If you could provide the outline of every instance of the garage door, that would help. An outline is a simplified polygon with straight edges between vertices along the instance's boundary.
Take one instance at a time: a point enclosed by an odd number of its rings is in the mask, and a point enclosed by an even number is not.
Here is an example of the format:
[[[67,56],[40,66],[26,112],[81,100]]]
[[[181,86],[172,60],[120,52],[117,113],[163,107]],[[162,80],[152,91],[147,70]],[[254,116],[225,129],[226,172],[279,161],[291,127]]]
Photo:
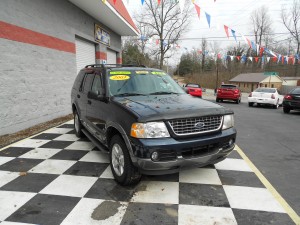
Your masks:
[[[76,38],[75,40],[76,50],[76,59],[77,73],[84,67],[87,65],[91,64],[95,64],[95,44],[91,43],[92,42],[85,41],[81,39]]]
[[[109,49],[107,49],[107,64],[116,64],[117,62],[116,58],[117,54],[116,52]]]

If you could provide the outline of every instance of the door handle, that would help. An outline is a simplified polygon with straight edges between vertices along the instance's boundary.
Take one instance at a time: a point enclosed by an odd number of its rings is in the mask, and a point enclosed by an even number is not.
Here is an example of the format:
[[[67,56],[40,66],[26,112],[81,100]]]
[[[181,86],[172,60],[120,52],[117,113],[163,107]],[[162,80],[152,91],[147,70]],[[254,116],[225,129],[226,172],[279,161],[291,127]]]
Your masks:
[[[87,100],[89,101],[86,103],[91,104],[92,103],[91,100]]]
[[[80,95],[78,93],[77,98],[80,98]]]

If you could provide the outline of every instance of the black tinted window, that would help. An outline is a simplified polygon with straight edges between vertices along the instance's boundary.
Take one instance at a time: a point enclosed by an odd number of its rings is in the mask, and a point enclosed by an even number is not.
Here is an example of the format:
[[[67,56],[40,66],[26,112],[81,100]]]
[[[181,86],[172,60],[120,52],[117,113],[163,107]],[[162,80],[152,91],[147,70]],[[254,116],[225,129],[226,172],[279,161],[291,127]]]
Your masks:
[[[92,86],[92,90],[91,91],[96,94],[98,95],[101,94],[102,86],[101,79],[100,75],[95,75]]]
[[[84,91],[84,86],[86,82],[85,83],[87,75],[88,74],[84,74],[84,76],[82,80],[81,81],[80,88],[79,86],[79,91],[82,92]]]
[[[236,85],[221,85],[221,88],[234,89],[238,88],[237,87]]]
[[[297,88],[293,90],[292,89],[291,94],[300,94],[300,88]]]

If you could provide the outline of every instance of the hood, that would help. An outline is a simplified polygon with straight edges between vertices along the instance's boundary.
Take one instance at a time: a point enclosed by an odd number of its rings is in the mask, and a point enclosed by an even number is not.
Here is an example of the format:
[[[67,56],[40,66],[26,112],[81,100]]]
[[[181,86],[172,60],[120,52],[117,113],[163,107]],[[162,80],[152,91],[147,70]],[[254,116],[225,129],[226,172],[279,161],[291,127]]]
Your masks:
[[[114,98],[113,101],[120,104],[128,110],[133,112],[138,115],[138,122],[156,121],[182,118],[198,117],[210,115],[217,115],[232,114],[233,112],[217,104],[198,98],[192,96],[188,94],[182,94],[180,95],[158,95],[142,96],[122,97]]]

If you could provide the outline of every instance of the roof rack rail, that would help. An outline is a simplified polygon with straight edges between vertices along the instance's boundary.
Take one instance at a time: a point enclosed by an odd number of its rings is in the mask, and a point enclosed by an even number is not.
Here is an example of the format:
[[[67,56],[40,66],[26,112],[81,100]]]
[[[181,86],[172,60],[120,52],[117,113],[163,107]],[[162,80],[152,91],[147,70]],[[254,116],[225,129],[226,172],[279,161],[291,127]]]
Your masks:
[[[85,68],[89,68],[92,67],[90,68],[100,67],[104,68],[111,67],[142,67],[146,68],[146,66],[144,65],[127,64],[126,64],[89,64],[91,65],[86,65]]]

